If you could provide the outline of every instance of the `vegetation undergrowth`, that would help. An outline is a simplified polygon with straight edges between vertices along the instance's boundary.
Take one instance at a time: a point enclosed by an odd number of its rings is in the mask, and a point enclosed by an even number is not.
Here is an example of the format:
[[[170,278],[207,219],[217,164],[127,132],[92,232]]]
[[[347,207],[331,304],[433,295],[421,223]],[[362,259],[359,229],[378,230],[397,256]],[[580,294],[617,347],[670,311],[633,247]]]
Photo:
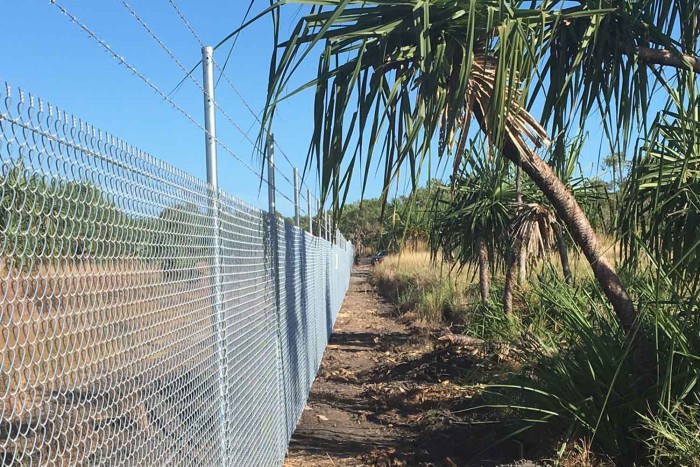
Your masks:
[[[499,407],[517,414],[524,428],[548,425],[560,431],[564,445],[581,445],[621,464],[692,460],[696,441],[679,427],[697,403],[700,266],[700,106],[697,1],[553,2],[373,0],[359,2],[299,0],[310,8],[287,39],[274,37],[282,53],[273,53],[267,103],[260,131],[261,143],[272,129],[277,109],[299,64],[306,60],[305,46],[326,43],[314,78],[290,93],[314,88],[314,129],[307,160],[318,167],[322,196],[334,193],[333,211],[340,214],[354,171],[362,175],[364,187],[375,164],[382,169],[383,204],[394,184],[408,180],[417,187],[425,161],[453,168],[448,181],[436,191],[434,209],[416,198],[406,206],[428,214],[427,229],[414,229],[393,210],[391,227],[402,224],[406,239],[425,234],[433,256],[479,276],[479,299],[473,299],[474,287],[458,274],[435,273],[435,264],[413,274],[399,264],[390,275],[376,277],[378,288],[399,302],[400,311],[415,309],[421,317],[462,324],[464,331],[512,347],[520,369],[509,384],[491,385],[486,392],[500,398]],[[581,153],[592,155],[595,147],[611,152],[598,154],[606,167],[591,177],[582,168]],[[580,275],[571,265],[571,253],[585,259],[589,274]],[[620,270],[602,236],[609,234],[617,248],[616,259],[633,272]],[[604,129],[597,141],[584,142],[591,123]],[[549,271],[554,251],[563,277]],[[359,227],[353,240],[370,239],[364,227]],[[272,2],[273,16],[287,2]],[[385,248],[391,248],[386,238],[373,236]],[[402,249],[406,242],[394,242],[395,249]]]
[[[400,313],[411,311],[416,313],[422,318],[435,322],[453,322],[461,320],[464,315],[462,312],[464,307],[478,296],[472,277],[468,273],[451,274],[449,267],[432,261],[429,253],[425,251],[405,252],[399,255],[391,255],[373,269],[370,279],[381,295],[393,302]]]
[[[517,360],[516,370],[506,380],[486,381],[475,409],[492,411],[496,409],[515,417],[518,421],[503,426],[503,439],[526,439],[528,431],[546,428],[555,432],[558,445],[551,455],[560,462],[571,457],[572,446],[587,446],[577,454],[578,463],[583,455],[609,459],[620,465],[644,464],[697,466],[700,449],[700,424],[697,417],[700,398],[698,361],[700,357],[700,324],[693,301],[679,299],[671,285],[661,288],[655,278],[625,273],[640,304],[640,328],[652,337],[659,369],[654,381],[644,382],[634,370],[635,355],[631,343],[633,338],[624,331],[599,287],[589,276],[572,285],[550,268],[541,268],[517,294],[517,313],[511,316],[504,315],[500,302],[480,302],[473,278],[466,272],[450,274],[447,267],[431,260],[427,253],[412,252],[392,256],[373,269],[372,280],[382,294],[394,301],[401,312],[415,311],[420,318],[447,324],[490,343],[501,342],[511,347],[510,358]],[[502,280],[494,282],[494,296],[501,294]]]

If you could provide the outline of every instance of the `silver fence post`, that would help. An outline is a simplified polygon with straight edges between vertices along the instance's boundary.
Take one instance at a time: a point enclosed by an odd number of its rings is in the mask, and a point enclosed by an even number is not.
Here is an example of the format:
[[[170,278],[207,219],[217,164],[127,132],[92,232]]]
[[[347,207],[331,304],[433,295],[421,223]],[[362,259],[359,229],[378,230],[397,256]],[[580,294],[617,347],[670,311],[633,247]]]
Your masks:
[[[312,202],[311,193],[310,189],[307,189],[308,214],[308,232],[313,235],[312,206]]]
[[[214,92],[213,47],[207,46],[202,48],[204,100],[205,136],[207,180],[209,188],[210,208],[210,216],[213,220],[213,243],[214,247],[212,272],[214,288],[214,324],[217,335],[216,344],[216,350],[218,359],[219,387],[219,394],[221,401],[219,408],[222,453],[221,460],[223,466],[230,465],[228,442],[230,437],[227,429],[226,410],[228,403],[228,385],[226,368],[227,364],[225,351],[226,341],[221,287],[220,230],[218,172],[216,126],[216,113]]]
[[[326,210],[325,216],[325,220],[326,236],[326,240],[330,242],[331,240],[330,230],[329,225],[329,216],[327,211]]]
[[[280,402],[280,406],[284,423],[282,428],[284,433],[280,438],[280,455],[284,457],[286,432],[288,424],[287,404],[284,373],[283,348],[281,329],[282,324],[281,319],[280,271],[279,266],[280,257],[279,252],[279,239],[278,222],[276,206],[275,165],[274,156],[274,136],[271,132],[268,138],[267,156],[268,162],[268,191],[270,226],[270,237],[275,304],[275,313],[277,329],[276,333],[278,358],[277,359],[277,367],[279,379],[279,385],[278,389]]]
[[[301,215],[300,210],[300,206],[299,177],[298,168],[294,167],[294,192],[295,214],[295,223],[296,227],[300,228],[300,223]]]
[[[318,220],[318,237],[323,239],[322,234],[322,227],[323,223],[322,218],[321,207],[320,200],[317,200]]]
[[[268,189],[269,211],[274,221],[276,218],[276,204],[275,181],[274,149],[274,135],[270,134],[268,138],[267,156],[268,160]]]

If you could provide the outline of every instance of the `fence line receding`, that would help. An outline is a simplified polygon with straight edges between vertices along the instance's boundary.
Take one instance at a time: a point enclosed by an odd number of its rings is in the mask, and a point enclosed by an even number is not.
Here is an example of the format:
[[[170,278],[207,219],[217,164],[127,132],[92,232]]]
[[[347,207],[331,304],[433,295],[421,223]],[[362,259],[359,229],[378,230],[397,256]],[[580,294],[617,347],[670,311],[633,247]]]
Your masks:
[[[333,244],[254,208],[60,110],[6,87],[0,94],[0,239],[3,251],[0,266],[0,465],[139,465],[280,466],[295,425],[300,416],[349,281],[353,247],[339,236]]]

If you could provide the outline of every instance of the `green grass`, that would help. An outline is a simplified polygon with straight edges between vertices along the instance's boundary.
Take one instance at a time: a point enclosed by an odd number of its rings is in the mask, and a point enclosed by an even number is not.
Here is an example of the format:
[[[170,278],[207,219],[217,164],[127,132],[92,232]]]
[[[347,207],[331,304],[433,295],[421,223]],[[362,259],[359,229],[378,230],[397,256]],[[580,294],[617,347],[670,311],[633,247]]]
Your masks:
[[[649,435],[645,443],[649,453],[649,461],[655,465],[673,465],[695,467],[700,466],[700,403],[686,406],[679,404],[669,410],[664,408],[655,415],[642,417],[643,424]]]
[[[693,298],[680,295],[669,282],[627,273],[626,282],[640,307],[640,331],[646,335],[656,353],[658,371],[653,381],[644,381],[635,373],[634,354],[630,338],[621,328],[607,300],[591,277],[579,277],[575,286],[566,284],[555,269],[542,267],[526,286],[516,290],[517,309],[514,318],[505,317],[498,300],[503,290],[498,277],[493,284],[493,301],[480,303],[476,287],[469,275],[448,275],[445,269],[415,253],[407,258],[392,257],[373,271],[374,282],[390,291],[402,311],[414,311],[422,318],[440,322],[460,323],[465,333],[488,341],[505,343],[515,350],[518,371],[504,381],[487,381],[480,406],[484,410],[500,410],[518,421],[504,428],[504,437],[522,438],[526,432],[546,427],[554,444],[558,443],[557,458],[563,462],[573,445],[585,445],[592,455],[613,460],[620,465],[638,464],[698,466],[700,455],[700,403],[700,318]]]

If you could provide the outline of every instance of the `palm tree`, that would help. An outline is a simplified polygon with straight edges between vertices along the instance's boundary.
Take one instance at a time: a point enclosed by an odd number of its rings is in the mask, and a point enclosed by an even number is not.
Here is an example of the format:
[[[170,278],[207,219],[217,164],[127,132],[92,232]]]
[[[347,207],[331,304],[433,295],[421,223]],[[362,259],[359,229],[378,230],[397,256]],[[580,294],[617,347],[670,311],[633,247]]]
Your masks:
[[[530,184],[526,184],[524,192],[527,198],[527,205],[520,204],[519,212],[516,217],[513,244],[524,245],[522,258],[541,258],[546,247],[556,244],[565,280],[569,283],[573,282],[568,250],[568,242],[569,234],[562,220],[557,216],[548,200]],[[609,204],[609,199],[607,185],[602,181],[585,177],[580,175],[579,160],[585,138],[579,136],[565,143],[564,159],[550,154],[549,162],[554,168],[556,175],[566,186],[583,210],[588,218],[603,218],[603,209]],[[542,239],[537,237],[541,233]]]
[[[455,155],[457,168],[473,121],[491,142],[493,156],[503,157],[520,167],[544,194],[588,260],[596,278],[625,330],[632,332],[637,316],[635,306],[579,204],[551,167],[537,155],[537,148],[549,144],[547,126],[554,137],[555,155],[563,153],[563,139],[571,126],[583,127],[588,116],[597,112],[611,140],[627,142],[649,109],[648,89],[653,85],[673,86],[676,82],[663,71],[670,68],[674,73],[700,72],[700,59],[695,58],[698,32],[697,3],[674,0],[543,0],[532,2],[517,0],[300,0],[296,2],[311,5],[311,12],[302,18],[286,41],[279,41],[279,30],[274,31],[277,47],[272,57],[262,137],[270,130],[278,103],[286,96],[308,88],[315,88],[315,125],[309,155],[319,171],[323,194],[332,196],[336,213],[352,175],[345,170],[360,161],[368,169],[378,156],[383,162],[385,187],[403,170],[414,171],[429,154]],[[291,78],[318,45],[321,50],[316,78],[289,94],[287,90]],[[542,117],[539,122],[526,110],[536,101],[542,104]],[[271,12],[276,25],[282,0],[258,16]]]
[[[645,255],[651,256],[653,263],[669,265],[663,272],[689,295],[694,295],[700,285],[700,189],[700,100],[696,83],[690,82],[658,116],[638,153],[634,157],[629,179],[625,186],[619,227],[628,258],[633,261]]]
[[[488,161],[470,156],[465,164],[462,172],[455,182],[451,197],[442,200],[443,208],[437,211],[431,238],[431,246],[435,255],[440,251],[451,252],[453,261],[460,267],[477,264],[479,272],[480,293],[482,301],[488,301],[490,294],[490,284],[491,266],[503,264],[503,253],[506,249],[507,232],[515,206],[516,198],[513,185],[507,178],[507,170],[502,161]]]

